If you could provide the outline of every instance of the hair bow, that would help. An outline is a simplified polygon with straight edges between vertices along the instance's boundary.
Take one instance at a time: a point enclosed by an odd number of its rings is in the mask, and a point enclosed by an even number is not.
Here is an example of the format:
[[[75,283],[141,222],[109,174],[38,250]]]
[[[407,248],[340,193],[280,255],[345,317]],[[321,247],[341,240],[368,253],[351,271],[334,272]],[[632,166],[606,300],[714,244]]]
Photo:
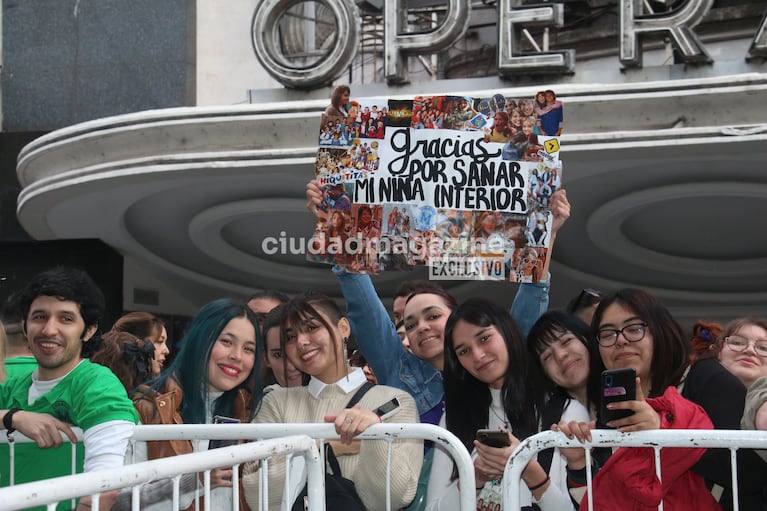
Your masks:
[[[147,379],[148,367],[151,367],[151,362],[154,357],[154,345],[150,340],[145,340],[142,347],[135,343],[129,342],[124,343],[124,357],[125,361],[129,366],[133,367],[140,377],[140,380],[143,381]]]

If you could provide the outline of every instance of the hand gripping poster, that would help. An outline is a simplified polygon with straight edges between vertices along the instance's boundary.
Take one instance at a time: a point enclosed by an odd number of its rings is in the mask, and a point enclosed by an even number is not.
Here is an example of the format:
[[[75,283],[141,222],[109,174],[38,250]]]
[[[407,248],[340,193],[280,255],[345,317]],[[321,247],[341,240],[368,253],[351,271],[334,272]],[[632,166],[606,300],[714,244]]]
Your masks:
[[[541,91],[533,98],[515,98],[498,94],[489,98],[454,96],[417,96],[411,99],[366,98],[352,99],[349,87],[339,85],[322,117],[314,176],[324,193],[307,257],[310,261],[341,265],[351,272],[376,274],[382,271],[407,271],[418,265],[428,265],[430,278],[447,280],[480,279],[532,282],[540,280],[551,242],[552,215],[549,209],[551,195],[561,187],[562,173],[559,138],[563,125],[563,107],[553,91]]]

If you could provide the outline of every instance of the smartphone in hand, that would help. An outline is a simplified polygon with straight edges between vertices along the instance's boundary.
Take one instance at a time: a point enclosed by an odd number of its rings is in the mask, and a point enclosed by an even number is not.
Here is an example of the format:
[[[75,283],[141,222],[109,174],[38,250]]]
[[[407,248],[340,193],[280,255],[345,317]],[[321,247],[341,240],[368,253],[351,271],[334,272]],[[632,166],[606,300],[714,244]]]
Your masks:
[[[510,446],[510,441],[508,431],[505,430],[481,429],[476,432],[476,437],[478,441],[485,445],[498,448]]]
[[[385,403],[372,411],[379,416],[382,421],[390,417],[399,411],[400,405],[399,401],[396,397],[391,400]]]
[[[228,440],[210,440],[208,449],[211,449],[225,447],[229,446],[236,445],[237,440],[230,439]],[[240,423],[240,420],[233,418],[223,416],[215,415],[213,421],[214,424],[229,424]]]
[[[630,410],[611,410],[607,408],[608,403],[636,400],[636,374],[635,369],[631,368],[619,369],[602,371],[601,380],[600,422],[598,427],[607,428],[606,423],[615,420],[627,417],[635,413]]]

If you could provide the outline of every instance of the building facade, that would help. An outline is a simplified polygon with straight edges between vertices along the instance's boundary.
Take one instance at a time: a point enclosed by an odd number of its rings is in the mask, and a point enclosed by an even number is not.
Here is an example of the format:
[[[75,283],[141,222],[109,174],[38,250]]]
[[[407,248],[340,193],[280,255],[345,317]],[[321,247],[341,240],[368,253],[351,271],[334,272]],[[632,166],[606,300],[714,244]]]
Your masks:
[[[539,89],[554,89],[566,107],[562,141],[563,179],[574,213],[557,239],[552,266],[552,306],[562,306],[582,288],[644,287],[656,294],[687,324],[698,318],[723,319],[746,314],[764,315],[767,298],[767,244],[760,242],[767,204],[767,175],[763,170],[767,93],[765,17],[767,2],[695,0],[648,2],[633,0],[590,0],[537,4],[515,0],[375,1],[344,2],[172,1],[166,2],[70,1],[2,2],[3,182],[8,194],[18,193],[15,209],[20,227],[4,229],[3,243],[26,235],[35,240],[99,239],[124,256],[123,308],[189,315],[205,301],[223,295],[245,295],[265,287],[293,293],[314,287],[338,296],[338,288],[328,267],[310,264],[289,242],[310,236],[312,220],[305,209],[304,184],[312,176],[320,117],[335,83],[351,83],[354,97],[441,94],[532,96]],[[457,282],[447,285],[460,297],[492,293],[508,303],[513,298],[514,284]],[[384,273],[374,279],[384,298],[403,280],[423,274]],[[268,238],[285,241],[285,250],[267,254],[263,241]]]

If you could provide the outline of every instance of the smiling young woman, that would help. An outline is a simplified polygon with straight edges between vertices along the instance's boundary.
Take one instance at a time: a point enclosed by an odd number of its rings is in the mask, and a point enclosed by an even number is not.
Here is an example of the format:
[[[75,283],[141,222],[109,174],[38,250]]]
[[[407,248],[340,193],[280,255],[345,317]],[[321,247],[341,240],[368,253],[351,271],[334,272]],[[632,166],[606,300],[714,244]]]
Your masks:
[[[600,383],[597,378],[590,378],[590,374],[600,374],[604,369],[596,340],[589,327],[578,316],[562,311],[548,311],[534,324],[527,338],[528,353],[532,370],[540,376],[547,395],[541,413],[541,427],[546,428],[553,424],[574,422],[588,423],[595,418],[599,409]],[[541,453],[538,458],[541,463],[550,463],[550,475],[553,481],[567,482],[567,458],[562,450],[556,448]],[[592,455],[598,464],[603,464],[612,452],[608,447],[592,450]],[[568,488],[575,502],[580,502],[586,490],[585,485]]]
[[[740,418],[743,414],[746,390],[743,384],[714,358],[698,358],[694,364],[690,364],[690,345],[683,330],[660,300],[644,290],[623,289],[602,298],[595,312],[591,326],[597,340],[602,361],[607,369],[634,368],[638,378],[637,399],[617,404],[615,408],[632,410],[633,414],[607,424],[625,432],[659,428],[696,429],[739,429]],[[693,457],[689,452],[677,457],[676,470],[688,471],[704,477],[709,487],[715,483],[724,489],[719,502],[723,509],[732,509],[730,461],[728,451],[716,448]],[[767,466],[751,449],[740,449],[738,453],[739,504],[741,509],[761,509],[765,502],[762,492]],[[621,464],[616,457],[619,449],[599,472],[609,472],[615,466],[617,477],[606,474],[604,488],[621,492],[626,481],[621,482]],[[693,496],[701,496],[699,484],[695,489],[683,484],[676,488],[664,488],[664,492],[676,492],[691,509]],[[599,480],[595,479],[595,491],[599,490]],[[579,439],[587,438],[584,434],[575,433]],[[686,480],[693,481],[696,476],[690,475]],[[592,371],[590,378],[600,377]],[[705,424],[698,421],[702,414]]]
[[[256,315],[243,303],[222,299],[207,303],[194,317],[183,340],[181,349],[171,365],[157,378],[138,388],[133,395],[134,404],[140,415],[142,424],[211,424],[215,415],[234,418],[242,422],[249,422],[253,415],[254,405],[261,397],[261,378],[258,361],[261,356],[261,342]],[[211,470],[211,504],[214,509],[232,508],[232,468],[228,467]],[[194,452],[191,441],[158,441],[148,443],[146,457],[154,459]],[[182,495],[182,506],[194,507],[194,492]],[[137,458],[141,461],[143,453],[137,452]]]
[[[438,370],[442,370],[444,362],[443,354],[445,349],[444,338],[445,325],[451,313],[457,306],[455,298],[442,288],[433,287],[416,290],[406,301],[404,313],[404,328],[410,344],[410,350],[419,359],[427,361]]]
[[[553,394],[565,396],[569,399],[575,399],[587,410],[597,404],[599,388],[589,386],[589,374],[593,365],[595,370],[601,370],[602,366],[596,342],[588,326],[577,317],[560,311],[550,311],[543,315],[532,328],[528,336],[527,343],[532,364],[543,376],[549,391]]]
[[[351,330],[348,321],[334,301],[323,295],[311,293],[295,297],[282,307],[280,315],[281,351],[295,368],[311,377],[307,386],[274,389],[266,394],[253,422],[258,423],[308,423],[329,422],[335,425],[341,441],[330,441],[344,477],[353,480],[357,492],[368,510],[385,509],[386,497],[388,442],[384,440],[352,440],[370,426],[383,422],[418,423],[418,413],[414,400],[407,392],[383,385],[377,385],[369,389],[353,408],[345,407],[367,380],[362,368],[347,366],[346,346]],[[423,457],[423,443],[415,440],[398,440],[392,443],[391,464],[391,509],[404,508],[413,499]],[[280,509],[285,479],[284,457],[277,457],[269,462],[269,509]],[[258,466],[248,466],[244,479],[244,495],[251,508],[256,509],[260,500]],[[392,402],[397,404],[393,413],[380,418],[373,410]],[[303,485],[302,478],[291,476],[291,482],[300,484],[291,490],[294,497]]]
[[[530,370],[524,338],[510,314],[495,303],[482,299],[470,299],[454,309],[444,325],[444,359],[445,415],[441,425],[456,435],[473,454],[478,501],[482,499],[482,505],[500,504],[500,485],[505,466],[514,449],[521,440],[540,431],[540,412],[544,402],[543,386],[536,379],[536,373]],[[529,489],[521,497],[528,507],[533,502],[544,511],[573,509],[563,481],[551,481],[547,472],[537,461],[531,461],[523,473],[523,479]],[[450,511],[458,509],[457,475],[450,460],[443,451],[437,450],[434,455],[434,462],[428,489],[428,511]],[[476,440],[479,429],[507,430],[508,445],[504,447],[487,446]]]
[[[722,365],[737,377],[748,390],[759,377],[767,376],[767,319],[756,317],[746,317],[733,320],[725,326],[720,338],[717,342],[719,359]]]

